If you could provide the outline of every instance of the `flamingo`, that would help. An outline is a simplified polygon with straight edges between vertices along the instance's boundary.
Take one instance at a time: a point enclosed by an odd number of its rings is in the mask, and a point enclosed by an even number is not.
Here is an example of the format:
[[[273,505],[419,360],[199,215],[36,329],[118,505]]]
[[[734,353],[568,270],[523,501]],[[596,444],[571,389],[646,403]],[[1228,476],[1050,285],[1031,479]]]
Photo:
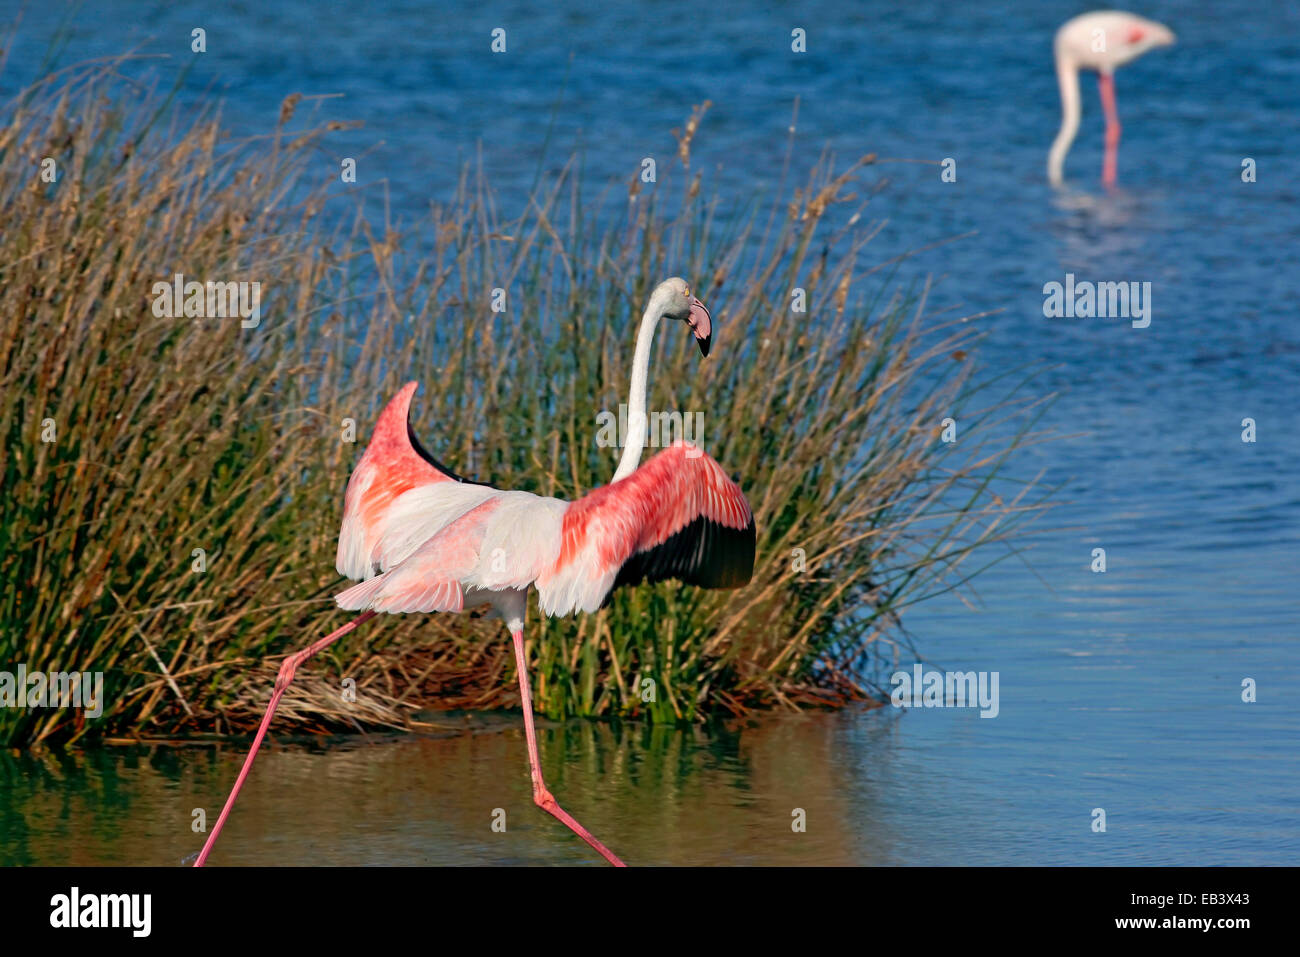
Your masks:
[[[1113,187],[1117,181],[1117,153],[1121,130],[1116,104],[1113,71],[1151,49],[1174,44],[1175,36],[1169,28],[1159,23],[1122,11],[1097,11],[1076,16],[1060,27],[1055,37],[1054,50],[1062,104],[1062,124],[1048,154],[1048,179],[1054,187],[1062,184],[1064,161],[1078,130],[1081,111],[1079,72],[1083,68],[1098,71],[1099,88],[1106,124],[1103,184]]]
[[[752,511],[738,485],[701,448],[679,440],[639,466],[647,436],[646,383],[653,334],[662,318],[685,321],[707,357],[711,340],[711,313],[676,276],[655,288],[640,322],[633,361],[626,442],[611,483],[571,502],[465,480],[437,461],[422,446],[410,427],[409,410],[418,382],[407,383],[382,411],[369,444],[348,482],[335,564],[341,575],[361,582],[335,596],[338,607],[363,614],[283,662],[265,715],[231,793],[194,866],[203,866],[246,778],[280,700],[301,664],[379,613],[458,612],[486,603],[511,634],[519,682],[534,803],[567,826],[615,867],[624,863],[562,808],[545,785],[538,754],[523,634],[529,587],[536,588],[540,612],[548,616],[597,611],[620,586],[675,578],[705,588],[738,588],[751,580],[755,550],[755,526]]]

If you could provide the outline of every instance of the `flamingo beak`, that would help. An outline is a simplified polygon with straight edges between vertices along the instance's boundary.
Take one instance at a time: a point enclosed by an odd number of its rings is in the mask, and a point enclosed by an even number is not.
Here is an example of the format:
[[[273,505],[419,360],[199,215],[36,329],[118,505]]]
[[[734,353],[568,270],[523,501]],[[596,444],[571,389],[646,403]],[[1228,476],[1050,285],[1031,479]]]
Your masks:
[[[711,341],[711,317],[707,308],[698,298],[692,297],[687,321],[693,332],[703,356],[708,357]]]

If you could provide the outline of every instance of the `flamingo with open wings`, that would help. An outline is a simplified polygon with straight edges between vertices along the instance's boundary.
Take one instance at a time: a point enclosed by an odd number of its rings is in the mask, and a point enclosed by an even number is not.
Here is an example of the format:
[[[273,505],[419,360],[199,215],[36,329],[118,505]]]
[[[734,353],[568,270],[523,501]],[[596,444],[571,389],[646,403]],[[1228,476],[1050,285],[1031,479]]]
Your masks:
[[[418,383],[406,384],[381,413],[373,435],[348,484],[336,562],[339,573],[361,582],[336,596],[339,607],[364,614],[284,662],[267,711],[244,767],[195,865],[203,865],[238,795],[279,701],[300,664],[378,613],[455,612],[486,603],[502,618],[512,637],[520,685],[534,801],[618,867],[623,863],[559,805],[544,783],[539,760],[523,636],[528,588],[536,588],[540,610],[549,617],[599,609],[616,587],[673,578],[705,588],[738,588],[751,580],[755,551],[755,523],[744,494],[715,460],[691,443],[678,441],[639,466],[647,435],[646,378],[655,326],[664,317],[687,322],[706,357],[711,339],[711,315],[682,279],[672,278],[657,286],[643,315],[634,356],[626,444],[611,483],[571,502],[464,480],[439,463],[420,445],[409,425],[409,408]]]

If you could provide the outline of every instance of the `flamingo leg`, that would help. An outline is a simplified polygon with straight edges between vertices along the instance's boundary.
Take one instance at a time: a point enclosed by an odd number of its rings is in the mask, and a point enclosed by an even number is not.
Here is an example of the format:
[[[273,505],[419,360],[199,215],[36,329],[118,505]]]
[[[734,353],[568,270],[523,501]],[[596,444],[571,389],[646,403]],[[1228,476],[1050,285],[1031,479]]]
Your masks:
[[[614,866],[621,867],[627,866],[578,822],[560,807],[545,785],[542,775],[536,736],[522,630],[511,630],[519,678],[526,736],[529,753],[530,771],[535,804],[562,822]]]
[[[298,666],[313,657],[325,648],[377,614],[370,609],[347,624],[301,651],[285,659],[280,669],[271,699],[240,773],[226,802],[194,865],[198,867],[203,866],[220,832],[247,777],[281,699],[294,677]]]
[[[1113,73],[1101,72],[1099,76],[1099,92],[1105,116],[1105,148],[1102,179],[1104,186],[1115,186],[1117,182],[1117,155],[1121,132],[1121,126],[1118,114]]]

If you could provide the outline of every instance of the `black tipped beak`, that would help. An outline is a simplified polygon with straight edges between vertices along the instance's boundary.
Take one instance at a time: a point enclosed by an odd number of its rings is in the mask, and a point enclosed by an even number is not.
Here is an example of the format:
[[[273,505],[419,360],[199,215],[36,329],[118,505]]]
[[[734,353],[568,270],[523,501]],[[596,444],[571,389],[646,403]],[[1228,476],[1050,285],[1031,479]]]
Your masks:
[[[708,357],[711,340],[711,316],[709,311],[699,299],[692,297],[687,321],[698,343],[703,356]]]

